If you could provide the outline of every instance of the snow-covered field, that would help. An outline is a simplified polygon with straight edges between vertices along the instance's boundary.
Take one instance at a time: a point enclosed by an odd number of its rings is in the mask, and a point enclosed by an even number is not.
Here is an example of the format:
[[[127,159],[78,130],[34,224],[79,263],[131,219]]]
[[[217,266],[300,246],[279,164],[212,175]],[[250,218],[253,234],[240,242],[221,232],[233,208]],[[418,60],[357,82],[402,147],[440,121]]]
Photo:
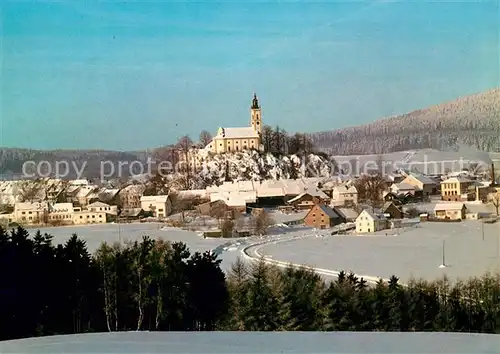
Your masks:
[[[192,253],[210,250],[214,251],[222,261],[221,266],[224,271],[229,270],[238,257],[241,257],[241,249],[259,239],[258,238],[234,239],[209,238],[205,239],[197,234],[196,232],[186,231],[176,228],[163,227],[165,225],[158,223],[133,223],[131,224],[108,224],[73,226],[40,228],[41,233],[47,233],[54,236],[53,244],[62,244],[66,242],[72,234],[76,234],[86,242],[89,252],[93,253],[98,248],[102,242],[106,242],[110,243],[140,240],[146,235],[154,239],[162,239],[168,241],[174,242],[178,241],[186,243]],[[294,228],[276,228],[269,231],[272,238],[279,234],[293,232]],[[33,235],[38,229],[30,229],[30,234]]]
[[[173,228],[163,228],[163,224],[157,223],[134,223],[130,224],[107,224],[76,226],[56,227],[40,228],[40,232],[54,235],[54,244],[65,243],[70,236],[74,233],[86,242],[89,252],[94,252],[99,246],[103,242],[113,243],[139,240],[146,235],[154,239],[161,239],[174,242],[179,241],[185,242],[193,253],[197,251],[204,251],[213,249],[228,241],[223,239],[204,239],[196,233]],[[35,233],[37,229],[31,229],[30,233]]]
[[[466,221],[459,223],[423,223],[413,228],[402,230],[394,236],[390,230],[388,237],[383,231],[379,235],[355,236],[330,236],[322,238],[305,238],[287,242],[270,244],[260,247],[259,253],[277,260],[332,270],[351,270],[357,274],[387,278],[395,274],[404,282],[412,277],[433,280],[447,274],[451,279],[479,276],[488,271],[500,271],[500,224],[484,224],[484,242],[482,238],[481,222],[477,221]],[[444,241],[446,269],[438,268],[442,262],[443,240]]]

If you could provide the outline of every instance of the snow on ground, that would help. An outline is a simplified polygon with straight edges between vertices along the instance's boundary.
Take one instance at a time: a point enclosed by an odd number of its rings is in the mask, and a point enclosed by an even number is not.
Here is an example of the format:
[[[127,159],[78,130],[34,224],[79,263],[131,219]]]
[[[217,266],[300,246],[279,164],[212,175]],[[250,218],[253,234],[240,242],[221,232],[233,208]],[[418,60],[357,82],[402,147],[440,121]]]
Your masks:
[[[177,241],[185,242],[188,246],[191,252],[210,250],[228,241],[224,239],[204,239],[196,233],[168,227],[162,229],[164,225],[159,223],[133,223],[129,224],[105,224],[76,226],[56,227],[40,228],[40,232],[54,235],[53,244],[65,243],[70,236],[75,233],[82,239],[86,241],[89,252],[93,253],[104,240],[109,243],[141,240],[142,236],[146,235],[154,239],[161,239],[174,242]],[[36,233],[36,229],[31,229],[30,234]]]
[[[484,224],[485,241],[482,240],[481,221],[465,221],[458,223],[423,223],[415,227],[398,231],[400,235],[393,235],[390,230],[388,236],[383,232],[378,235],[354,236],[331,236],[320,238],[305,238],[282,243],[268,244],[261,247],[259,252],[276,260],[326,269],[352,271],[358,274],[388,278],[395,273],[404,283],[412,277],[433,280],[446,274],[452,279],[483,275],[487,271],[500,271],[500,224]],[[443,239],[445,243],[445,261],[448,267],[443,269],[438,268],[442,261]]]
[[[288,214],[283,213],[279,211],[270,211],[269,214],[272,219],[277,223],[282,223],[301,220],[307,215],[308,211],[309,210],[305,211],[301,211]]]
[[[161,239],[173,242],[182,242],[186,243],[192,253],[210,250],[217,254],[222,261],[221,268],[225,271],[230,270],[232,265],[238,257],[242,258],[241,251],[242,248],[261,239],[257,237],[228,239],[218,238],[209,238],[205,239],[195,232],[187,231],[171,227],[167,227],[163,224],[157,223],[133,223],[129,224],[103,224],[57,227],[40,228],[41,233],[47,233],[54,236],[53,244],[63,244],[70,238],[72,234],[76,234],[86,242],[89,252],[93,254],[103,241],[110,243],[140,240],[146,235],[154,239]],[[277,228],[270,229],[270,238],[283,234],[296,231],[293,227],[289,228]],[[30,229],[30,234],[33,235],[38,229]]]

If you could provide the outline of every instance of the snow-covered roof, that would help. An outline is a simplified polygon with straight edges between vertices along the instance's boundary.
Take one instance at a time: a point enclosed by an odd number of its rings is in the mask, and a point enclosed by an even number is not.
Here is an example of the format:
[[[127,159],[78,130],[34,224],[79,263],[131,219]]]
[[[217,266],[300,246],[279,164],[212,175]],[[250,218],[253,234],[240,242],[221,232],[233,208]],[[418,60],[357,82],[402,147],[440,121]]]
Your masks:
[[[41,210],[47,209],[47,203],[45,202],[36,202],[32,203],[28,202],[23,202],[19,203],[15,203],[14,207],[15,211],[18,211]]]
[[[257,132],[251,127],[226,128],[222,127],[223,128],[220,128],[216,137],[214,138],[258,138],[259,136]]]
[[[333,188],[333,192],[337,192],[340,194],[353,194],[357,193],[357,190],[355,186],[353,185],[348,186],[350,185],[341,184],[343,185],[338,185],[334,187]]]
[[[442,183],[473,183],[474,181],[465,177],[461,176],[459,176],[455,177],[449,178],[443,181]]]
[[[417,190],[418,188],[408,183],[404,183],[402,182],[400,183],[394,184],[393,186],[399,190],[404,190],[402,191],[409,190]]]
[[[52,212],[73,212],[74,208],[72,203],[56,203],[51,205],[50,206],[49,211]]]
[[[107,204],[99,201],[92,203],[87,206],[89,208],[96,208],[101,207],[101,208],[105,207],[109,207],[111,206]]]
[[[264,185],[260,185],[257,189],[257,197],[280,197],[285,196],[285,193],[283,188],[277,187],[272,187]]]
[[[166,203],[169,197],[168,195],[158,195],[156,196],[141,196],[140,201],[143,202],[165,203]]]
[[[305,188],[305,193],[307,193],[315,197],[322,198],[320,199],[327,200],[331,198],[329,197],[328,196],[328,195],[319,189],[318,188],[312,189],[307,188],[306,190]]]
[[[70,186],[71,185],[78,186],[86,186],[90,184],[88,180],[86,179],[78,179],[69,181]]]
[[[424,175],[412,173],[409,175],[414,178],[424,184],[429,185],[429,184],[434,185],[436,184],[436,182],[430,178]]]
[[[355,210],[351,208],[337,208],[335,209],[345,217],[343,218],[350,219],[354,219],[358,217],[359,213]]]
[[[362,215],[364,214],[370,217],[374,220],[380,220],[381,218],[379,216],[372,212],[367,209],[364,209],[358,216],[358,218]]]
[[[392,202],[388,201],[389,202],[385,202],[382,208],[383,211],[387,210],[391,205],[394,205],[399,211],[400,209],[400,208]]]
[[[318,206],[322,212],[324,212],[328,217],[333,218],[342,218],[343,216],[343,215],[334,209],[326,205],[322,204],[318,204]]]
[[[465,206],[464,203],[458,202],[451,202],[449,203],[439,203],[434,207],[434,211],[451,210],[460,210]]]

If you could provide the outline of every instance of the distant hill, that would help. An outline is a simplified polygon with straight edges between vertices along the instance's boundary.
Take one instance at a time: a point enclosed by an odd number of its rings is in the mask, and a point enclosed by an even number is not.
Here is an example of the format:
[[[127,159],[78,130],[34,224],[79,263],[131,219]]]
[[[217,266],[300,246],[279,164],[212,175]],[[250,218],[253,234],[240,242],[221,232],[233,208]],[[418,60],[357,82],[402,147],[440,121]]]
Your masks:
[[[123,164],[122,173],[124,178],[129,176],[129,166],[134,161],[139,161],[143,163],[147,160],[147,152],[126,152],[99,150],[40,150],[9,148],[0,148],[0,177],[3,179],[14,179],[21,178],[23,171],[23,163],[32,161],[38,164],[41,170],[37,171],[33,170],[35,164],[31,163],[26,164],[28,174],[29,173],[45,174],[51,171],[55,173],[56,162],[59,162],[60,170],[60,174],[64,173],[65,167],[63,162],[67,162],[69,166],[67,178],[73,179],[78,177],[76,173],[84,168],[84,177],[89,178],[99,178],[101,169],[101,163],[103,163],[104,169],[104,173],[111,169],[111,164],[116,171],[120,162]],[[41,161],[47,161],[51,166],[44,162],[40,164]]]
[[[428,148],[446,150],[458,146],[468,146],[481,151],[500,152],[500,87],[486,92],[459,98],[454,101],[433,106],[401,115],[378,120],[370,124],[311,134],[315,146],[328,153],[336,155],[374,154]]]
[[[486,92],[460,98],[455,101],[434,106],[402,115],[378,120],[370,124],[324,132],[315,133],[310,135],[316,148],[332,155],[354,155],[377,154],[430,148],[445,151],[466,149],[500,153],[500,87]],[[0,178],[7,179],[17,178],[21,176],[23,163],[27,161],[48,161],[54,168],[55,161],[65,161],[76,164],[79,169],[85,163],[85,178],[99,178],[101,161],[107,161],[107,166],[113,164],[116,168],[120,162],[126,166],[121,169],[121,177],[127,178],[129,170],[127,165],[137,160],[145,167],[148,156],[162,155],[160,149],[148,151],[128,152],[97,150],[40,150],[9,148],[0,148]],[[76,170],[72,167],[67,178],[76,178]],[[141,173],[136,169],[133,173]],[[135,162],[135,167],[141,167]]]

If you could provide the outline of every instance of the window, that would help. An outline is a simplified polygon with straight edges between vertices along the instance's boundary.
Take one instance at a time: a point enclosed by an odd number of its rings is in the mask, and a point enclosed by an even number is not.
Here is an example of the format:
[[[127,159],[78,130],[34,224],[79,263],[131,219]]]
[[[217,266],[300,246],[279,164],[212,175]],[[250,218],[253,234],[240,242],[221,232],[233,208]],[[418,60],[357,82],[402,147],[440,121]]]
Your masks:
[[[32,214],[31,210],[30,212],[29,210],[28,214]]]

